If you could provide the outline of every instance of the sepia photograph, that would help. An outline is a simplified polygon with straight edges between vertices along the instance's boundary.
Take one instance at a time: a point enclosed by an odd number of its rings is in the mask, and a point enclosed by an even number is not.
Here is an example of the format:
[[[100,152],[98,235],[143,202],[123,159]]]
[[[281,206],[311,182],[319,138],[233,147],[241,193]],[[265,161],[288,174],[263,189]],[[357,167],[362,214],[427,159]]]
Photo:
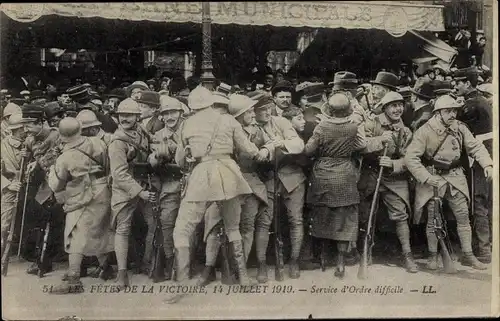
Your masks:
[[[402,318],[500,317],[500,280],[498,124],[498,2],[494,0],[428,0],[420,1],[366,1],[11,3],[0,3],[1,207],[1,295],[3,320],[142,320]]]

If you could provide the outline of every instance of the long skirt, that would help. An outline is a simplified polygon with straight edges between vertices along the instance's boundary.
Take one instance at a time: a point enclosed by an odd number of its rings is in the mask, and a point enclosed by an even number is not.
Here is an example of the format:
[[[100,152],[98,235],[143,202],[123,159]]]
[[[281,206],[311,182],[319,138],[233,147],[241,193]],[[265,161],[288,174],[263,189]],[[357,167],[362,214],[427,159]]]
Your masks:
[[[312,228],[311,233],[314,237],[334,240],[339,241],[356,241],[358,232],[358,204],[340,207],[315,206],[312,208],[311,215],[312,219],[311,226]]]

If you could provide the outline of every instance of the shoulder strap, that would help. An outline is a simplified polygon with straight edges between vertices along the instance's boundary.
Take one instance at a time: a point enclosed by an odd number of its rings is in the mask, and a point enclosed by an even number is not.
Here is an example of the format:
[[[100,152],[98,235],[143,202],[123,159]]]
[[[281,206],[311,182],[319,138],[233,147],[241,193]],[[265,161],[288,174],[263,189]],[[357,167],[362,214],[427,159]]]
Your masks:
[[[74,150],[75,150],[83,154],[93,161],[97,164],[103,166],[105,166],[99,162],[99,161],[89,154],[82,150],[76,147],[74,148],[71,149]]]
[[[451,134],[447,131],[445,136],[440,142],[438,146],[432,155],[431,154],[431,159],[434,159],[435,156],[441,148],[444,143],[449,135]]]
[[[214,142],[215,137],[218,132],[219,127],[220,123],[220,118],[222,118],[222,114],[217,117],[216,124],[212,133],[212,135],[208,145],[207,148],[205,155],[206,156],[209,154],[212,148],[212,146]]]

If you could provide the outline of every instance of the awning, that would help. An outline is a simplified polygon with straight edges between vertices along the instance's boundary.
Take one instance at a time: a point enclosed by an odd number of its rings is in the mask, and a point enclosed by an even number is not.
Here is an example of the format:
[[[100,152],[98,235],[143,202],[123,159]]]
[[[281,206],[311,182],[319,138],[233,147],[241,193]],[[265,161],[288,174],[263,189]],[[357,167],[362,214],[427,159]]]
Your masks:
[[[229,24],[288,27],[336,28],[357,29],[379,29],[386,30],[393,34],[400,34],[412,29],[415,30],[444,31],[444,25],[442,11],[444,6],[413,4],[390,1],[373,1],[369,2],[357,1],[343,2],[323,1],[289,2],[210,2],[212,22],[216,24]],[[11,19],[22,22],[32,22],[45,15],[55,15],[80,18],[99,17],[109,19],[120,19],[134,21],[148,20],[158,22],[201,23],[202,2],[166,3],[145,2],[143,3],[68,3],[2,4],[0,8]]]

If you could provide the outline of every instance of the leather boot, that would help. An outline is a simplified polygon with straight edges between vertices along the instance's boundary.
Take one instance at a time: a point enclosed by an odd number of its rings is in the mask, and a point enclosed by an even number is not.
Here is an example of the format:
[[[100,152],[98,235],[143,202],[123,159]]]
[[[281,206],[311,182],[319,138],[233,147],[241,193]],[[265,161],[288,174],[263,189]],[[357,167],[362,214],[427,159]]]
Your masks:
[[[298,279],[300,276],[300,269],[296,259],[292,258],[289,263],[289,270],[290,278],[293,279]]]
[[[335,276],[341,278],[339,279],[343,279],[345,276],[345,269],[344,254],[346,254],[342,251],[339,251],[337,257],[337,264],[336,269],[334,273]]]
[[[115,282],[118,283],[118,288],[121,292],[123,290],[130,285],[128,275],[128,273],[126,269],[121,269],[123,270],[118,270],[117,278],[116,278]]]
[[[469,253],[464,253],[462,258],[461,263],[464,266],[470,266],[474,269],[479,270],[486,270],[487,268],[487,266],[482,263],[478,260],[477,259],[472,252],[467,252]]]
[[[199,285],[202,286],[206,286],[212,282],[216,280],[216,278],[215,267],[211,266],[205,266],[204,270],[203,271],[199,280]]]
[[[39,270],[39,268],[38,263],[34,262],[33,264],[29,266],[26,272],[29,274],[36,275],[41,273],[42,276],[47,273],[52,272],[53,270],[52,262],[47,262],[44,264],[42,264],[42,271]]]
[[[165,279],[167,280],[171,280],[173,276],[173,268],[175,257],[165,258]]]
[[[176,276],[177,282],[181,285],[188,285],[189,281],[190,269],[190,252],[189,247],[183,247],[181,248],[177,248],[176,251],[175,266],[176,264]],[[179,293],[168,296],[165,300],[166,303],[171,304],[179,302],[179,301],[188,294]]]
[[[98,277],[103,280],[105,281],[113,278],[114,270],[113,272],[113,268],[110,265],[106,264],[104,265],[99,267],[99,273]]]
[[[250,281],[247,274],[246,263],[245,255],[244,254],[243,245],[241,240],[237,240],[239,241],[234,241],[231,243],[233,248],[233,258],[234,256],[235,266],[237,267],[239,283],[241,285],[250,285]]]
[[[411,252],[409,253],[404,253],[404,265],[406,269],[407,272],[412,273],[417,273],[419,270],[417,265],[413,258],[413,256]]]
[[[426,266],[427,269],[432,270],[437,270],[438,268],[438,253],[436,252],[430,252],[430,253]]]
[[[62,284],[52,287],[51,291],[48,293],[53,294],[70,294],[83,293],[84,289],[79,276],[77,275],[68,274],[67,279],[67,280],[62,282]]]
[[[267,283],[268,281],[268,271],[267,266],[265,262],[259,262],[259,264],[257,276],[256,278],[259,283]]]
[[[143,274],[148,276],[150,271],[150,265],[149,263],[145,263],[143,262],[140,267],[139,272],[140,270],[140,274]]]
[[[491,262],[491,251],[484,250],[480,250],[478,251],[478,255],[477,257],[478,261],[479,261],[484,264],[490,264]]]

